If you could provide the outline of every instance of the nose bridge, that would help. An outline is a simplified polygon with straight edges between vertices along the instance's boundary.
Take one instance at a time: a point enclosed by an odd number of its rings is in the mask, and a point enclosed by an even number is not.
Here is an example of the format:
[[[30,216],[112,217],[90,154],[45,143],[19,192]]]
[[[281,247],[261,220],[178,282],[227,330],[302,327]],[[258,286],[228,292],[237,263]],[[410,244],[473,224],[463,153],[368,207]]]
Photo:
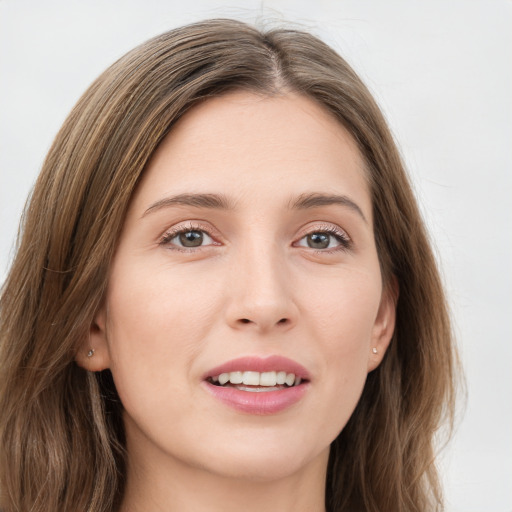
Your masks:
[[[230,285],[231,291],[231,302],[228,314],[230,324],[234,326],[249,325],[260,330],[264,330],[277,326],[290,326],[296,319],[296,308],[292,297],[285,252],[283,247],[274,240],[269,239],[268,234],[249,236],[247,242],[239,247],[234,257],[232,281]]]

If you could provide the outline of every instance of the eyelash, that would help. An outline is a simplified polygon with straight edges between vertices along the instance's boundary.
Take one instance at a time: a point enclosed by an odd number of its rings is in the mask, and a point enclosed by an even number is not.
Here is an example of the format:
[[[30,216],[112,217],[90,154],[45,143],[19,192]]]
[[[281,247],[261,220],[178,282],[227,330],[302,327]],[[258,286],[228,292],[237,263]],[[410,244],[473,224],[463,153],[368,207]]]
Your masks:
[[[158,245],[167,246],[172,246],[172,250],[176,250],[182,252],[189,252],[204,248],[206,246],[190,247],[184,247],[169,243],[173,240],[173,239],[182,234],[187,233],[193,231],[201,232],[207,234],[210,238],[214,239],[214,237],[211,233],[211,231],[202,226],[195,224],[191,223],[185,226],[182,225],[176,228],[173,228],[165,233],[161,238]],[[218,243],[213,245],[219,245]]]
[[[322,226],[306,232],[296,241],[293,246],[308,236],[314,234],[325,234],[334,237],[339,244],[337,247],[329,249],[320,249],[308,248],[318,253],[330,253],[340,251],[346,251],[351,249],[352,245],[352,241],[345,232],[333,226]],[[199,225],[190,223],[190,224],[171,229],[164,234],[159,241],[159,245],[166,246],[172,246],[172,250],[176,250],[182,252],[189,252],[199,250],[209,246],[188,247],[184,247],[170,243],[173,239],[182,234],[194,231],[205,233],[209,237],[215,240],[211,230]],[[219,245],[221,244],[215,243],[209,245]]]
[[[326,234],[335,238],[338,243],[339,241],[339,246],[329,249],[319,249],[309,248],[318,253],[330,253],[340,251],[346,251],[352,249],[352,241],[345,232],[333,226],[321,226],[307,232],[300,237],[299,241],[310,235],[315,234]]]

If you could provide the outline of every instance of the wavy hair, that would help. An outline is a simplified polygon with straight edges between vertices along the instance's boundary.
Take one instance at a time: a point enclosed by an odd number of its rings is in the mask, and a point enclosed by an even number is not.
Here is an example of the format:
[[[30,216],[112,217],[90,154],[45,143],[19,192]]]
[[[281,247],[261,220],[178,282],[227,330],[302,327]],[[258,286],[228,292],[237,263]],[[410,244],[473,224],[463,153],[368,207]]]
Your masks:
[[[199,102],[239,89],[270,95],[293,90],[315,101],[337,118],[355,139],[365,162],[373,204],[374,232],[384,280],[394,275],[400,288],[395,334],[380,367],[370,373],[357,409],[331,447],[326,486],[326,508],[331,512],[421,511],[442,509],[442,494],[436,470],[434,435],[446,417],[453,420],[455,356],[446,302],[437,266],[404,166],[384,118],[365,85],[340,55],[311,34],[291,29],[260,30],[231,19],[208,20],[170,31],[141,45],[117,61],[94,82],[72,110],[51,147],[24,214],[16,254],[0,298],[0,506],[3,512],[93,511],[117,511],[125,488],[126,458],[121,406],[109,371],[92,374],[74,364],[77,347],[87,338],[91,322],[104,297],[111,261],[131,197],[152,154],[180,117]]]

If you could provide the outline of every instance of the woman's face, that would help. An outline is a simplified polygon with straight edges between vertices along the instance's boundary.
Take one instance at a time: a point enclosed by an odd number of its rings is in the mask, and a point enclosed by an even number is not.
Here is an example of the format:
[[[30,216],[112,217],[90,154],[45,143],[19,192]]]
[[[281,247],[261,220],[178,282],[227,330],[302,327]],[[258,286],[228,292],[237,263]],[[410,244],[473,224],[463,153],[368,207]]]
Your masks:
[[[223,475],[262,479],[278,478],[315,465],[326,466],[329,446],[350,417],[362,392],[367,373],[379,364],[394,327],[394,301],[383,288],[373,233],[371,200],[361,156],[349,132],[312,100],[291,93],[270,98],[239,91],[207,101],[184,115],[155,153],[132,200],[111,269],[105,305],[95,319],[90,342],[96,353],[84,363],[91,369],[110,368],[126,413],[124,417],[129,452],[143,464],[176,464]]]

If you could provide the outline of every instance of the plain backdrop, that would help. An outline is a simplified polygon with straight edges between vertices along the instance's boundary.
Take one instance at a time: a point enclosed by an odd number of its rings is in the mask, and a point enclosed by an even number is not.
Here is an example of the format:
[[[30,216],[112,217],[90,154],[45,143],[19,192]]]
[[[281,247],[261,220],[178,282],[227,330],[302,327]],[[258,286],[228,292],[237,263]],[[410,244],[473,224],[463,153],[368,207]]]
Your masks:
[[[90,82],[109,64],[140,42],[178,25],[210,17],[233,17],[251,22],[285,20],[312,31],[338,50],[353,66],[373,92],[386,115],[404,156],[437,250],[454,315],[455,327],[468,382],[467,403],[452,443],[442,453],[441,461],[449,512],[512,512],[512,174],[512,1],[500,0],[408,0],[271,0],[266,1],[148,0],[0,0],[0,283],[5,279],[22,208],[55,134],[71,108]]]

